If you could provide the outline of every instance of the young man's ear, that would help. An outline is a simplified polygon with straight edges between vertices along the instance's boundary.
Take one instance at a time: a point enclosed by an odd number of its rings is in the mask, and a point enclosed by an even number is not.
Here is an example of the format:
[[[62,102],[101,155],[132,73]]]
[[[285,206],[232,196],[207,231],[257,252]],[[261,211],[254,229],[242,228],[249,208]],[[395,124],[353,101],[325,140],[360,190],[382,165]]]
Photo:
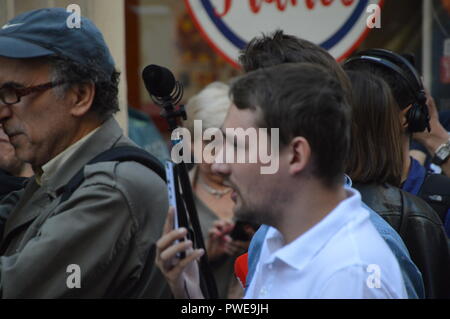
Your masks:
[[[289,145],[289,173],[293,175],[297,174],[303,171],[310,161],[311,155],[311,148],[309,142],[303,137],[296,137],[292,139]]]
[[[78,117],[82,116],[87,113],[90,109],[92,105],[94,99],[95,93],[95,84],[92,82],[86,82],[88,83],[83,83],[75,85],[68,90],[70,91],[66,94],[70,94],[71,102],[71,115]]]
[[[411,109],[412,105],[411,103],[410,105],[405,108],[406,109],[401,110],[399,114],[400,120],[401,125],[404,130],[406,130],[407,129],[409,124],[408,125],[408,120],[407,115],[409,110]]]

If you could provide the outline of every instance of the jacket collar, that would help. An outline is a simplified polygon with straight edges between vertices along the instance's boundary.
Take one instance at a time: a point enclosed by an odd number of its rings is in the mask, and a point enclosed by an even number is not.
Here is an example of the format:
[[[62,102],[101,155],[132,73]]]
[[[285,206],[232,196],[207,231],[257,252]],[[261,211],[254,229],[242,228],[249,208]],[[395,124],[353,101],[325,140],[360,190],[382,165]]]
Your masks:
[[[56,190],[66,185],[75,174],[88,162],[97,155],[114,146],[123,135],[120,127],[114,118],[110,118],[105,122],[79,147],[75,153],[71,155],[46,184],[40,187],[36,182],[35,177],[31,178],[20,201],[11,213],[5,227],[4,239],[17,228],[36,219],[42,212],[42,210],[47,208],[49,197],[56,198]],[[34,210],[22,211],[18,214],[14,212],[27,205],[29,200],[33,200]],[[38,194],[46,193],[51,196],[42,197]]]
[[[66,185],[75,174],[95,156],[113,147],[123,135],[122,131],[117,122],[113,117],[112,117],[105,122],[85,141],[78,148],[59,168],[57,172],[50,178],[44,187],[49,194],[54,195],[58,189]]]

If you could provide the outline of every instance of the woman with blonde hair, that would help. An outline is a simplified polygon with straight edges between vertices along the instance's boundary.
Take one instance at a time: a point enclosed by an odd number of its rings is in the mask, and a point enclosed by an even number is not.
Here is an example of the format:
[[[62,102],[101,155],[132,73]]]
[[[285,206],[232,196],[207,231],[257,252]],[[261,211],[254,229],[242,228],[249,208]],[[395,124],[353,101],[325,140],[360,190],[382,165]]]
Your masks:
[[[190,171],[190,175],[195,202],[204,239],[206,243],[208,256],[217,284],[220,298],[241,298],[243,291],[234,275],[234,260],[247,249],[249,243],[231,239],[228,235],[224,236],[218,234],[227,233],[234,227],[233,218],[233,208],[234,204],[231,198],[231,188],[223,184],[222,177],[211,172],[211,165],[203,159],[194,158],[196,163]],[[183,124],[189,131],[192,137],[191,150],[195,147],[194,142],[198,143],[201,141],[194,141],[195,125],[199,125],[201,120],[202,134],[205,130],[213,128],[220,129],[224,121],[231,103],[229,96],[229,86],[221,82],[213,82],[207,86],[195,96],[191,97],[186,105],[187,120]],[[211,141],[202,140],[202,148]]]

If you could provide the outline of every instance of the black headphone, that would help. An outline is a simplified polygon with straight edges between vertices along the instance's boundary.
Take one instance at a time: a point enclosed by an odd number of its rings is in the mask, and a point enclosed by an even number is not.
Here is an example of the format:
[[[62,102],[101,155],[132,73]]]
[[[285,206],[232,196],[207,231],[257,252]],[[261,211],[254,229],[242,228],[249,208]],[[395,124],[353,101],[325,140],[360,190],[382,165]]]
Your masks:
[[[361,52],[356,56],[345,61],[344,65],[347,65],[357,61],[371,63],[383,66],[394,72],[404,80],[415,101],[407,114],[408,129],[411,133],[418,132],[423,132],[426,128],[430,132],[429,115],[428,108],[426,104],[426,94],[420,76],[414,66],[405,58],[400,55],[388,50],[382,49],[372,49]],[[414,80],[407,76],[404,71],[399,65],[405,66],[408,70]]]

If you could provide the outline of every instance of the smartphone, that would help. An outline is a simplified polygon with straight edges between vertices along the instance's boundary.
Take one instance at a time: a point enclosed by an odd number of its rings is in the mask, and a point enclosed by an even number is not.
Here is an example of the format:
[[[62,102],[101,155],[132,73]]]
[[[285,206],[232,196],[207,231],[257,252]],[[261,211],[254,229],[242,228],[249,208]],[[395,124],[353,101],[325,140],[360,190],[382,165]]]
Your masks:
[[[173,225],[174,229],[177,229],[179,226],[177,209],[176,198],[175,188],[174,173],[174,163],[168,160],[165,163],[166,177],[167,181],[167,185],[168,197],[169,205],[175,208],[175,212],[174,216]]]
[[[174,173],[174,166],[175,164],[171,161],[167,160],[165,161],[165,165],[167,184],[168,197],[169,205],[173,207],[174,207],[173,227],[174,229],[178,229],[179,227],[179,223],[177,206],[176,193],[176,185]],[[185,258],[185,254],[186,253],[182,252],[177,254],[177,258],[181,259]],[[176,242],[176,244],[180,242],[178,239]]]

